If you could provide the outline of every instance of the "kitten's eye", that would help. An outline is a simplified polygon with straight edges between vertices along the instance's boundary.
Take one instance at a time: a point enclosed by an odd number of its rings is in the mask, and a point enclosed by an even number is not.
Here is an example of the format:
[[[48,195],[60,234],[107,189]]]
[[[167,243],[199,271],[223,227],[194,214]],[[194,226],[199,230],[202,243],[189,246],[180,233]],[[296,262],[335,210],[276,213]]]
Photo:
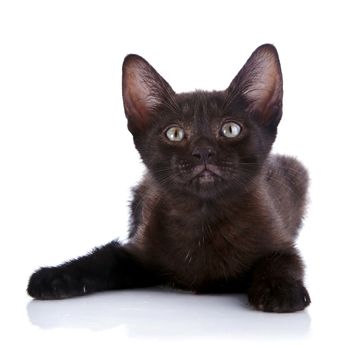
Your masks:
[[[228,122],[224,124],[223,125],[221,129],[223,135],[228,138],[232,138],[236,137],[240,134],[241,130],[241,129],[240,125],[234,122]]]
[[[166,135],[169,140],[172,141],[178,142],[183,140],[185,134],[183,129],[177,126],[172,126],[174,127],[170,127],[166,132]]]

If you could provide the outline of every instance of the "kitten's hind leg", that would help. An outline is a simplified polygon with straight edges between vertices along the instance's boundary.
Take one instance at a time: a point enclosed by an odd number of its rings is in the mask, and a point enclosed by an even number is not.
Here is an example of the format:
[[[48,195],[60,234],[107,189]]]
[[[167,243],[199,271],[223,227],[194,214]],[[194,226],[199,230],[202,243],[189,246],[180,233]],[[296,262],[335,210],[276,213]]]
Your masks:
[[[158,278],[147,268],[129,251],[117,242],[112,242],[95,250],[91,253],[87,255],[67,262],[61,265],[54,267],[45,267],[36,271],[30,278],[27,290],[28,294],[34,298],[43,300],[68,298],[105,290],[145,287],[159,284]]]

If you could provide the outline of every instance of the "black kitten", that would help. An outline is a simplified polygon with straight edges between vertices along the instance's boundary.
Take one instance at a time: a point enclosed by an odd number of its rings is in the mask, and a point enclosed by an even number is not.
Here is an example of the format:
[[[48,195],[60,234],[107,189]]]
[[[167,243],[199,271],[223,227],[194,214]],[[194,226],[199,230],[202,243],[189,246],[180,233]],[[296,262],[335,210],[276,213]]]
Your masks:
[[[304,309],[311,301],[303,283],[303,263],[294,245],[304,212],[308,178],[306,169],[292,157],[269,155],[282,114],[282,76],[277,50],[271,45],[263,45],[256,50],[225,91],[199,92],[176,94],[165,80],[139,55],[127,55],[123,65],[123,96],[128,125],[136,146],[148,170],[142,182],[134,191],[134,197],[131,207],[131,226],[128,244],[122,245],[115,241],[95,250],[90,254],[54,267],[42,268],[31,275],[27,292],[36,299],[61,299],[104,290],[141,287],[165,284],[199,293],[230,292],[247,292],[250,303],[259,310],[275,312],[291,312]]]

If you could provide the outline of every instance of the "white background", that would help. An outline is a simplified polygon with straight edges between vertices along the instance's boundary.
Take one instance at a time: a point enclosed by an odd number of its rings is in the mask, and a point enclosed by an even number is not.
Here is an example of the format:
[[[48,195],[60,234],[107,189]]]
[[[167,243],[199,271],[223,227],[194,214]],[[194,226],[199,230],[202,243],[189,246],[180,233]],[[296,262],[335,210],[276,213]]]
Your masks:
[[[1,349],[13,349],[23,346],[38,349],[104,348],[201,346],[210,347],[241,345],[270,349],[275,347],[307,349],[322,345],[339,349],[349,348],[348,330],[349,302],[349,183],[349,61],[349,12],[344,1],[150,1],[13,1],[0,1],[0,284]],[[129,189],[141,177],[143,169],[126,127],[121,96],[121,63],[127,53],[137,53],[148,59],[176,90],[225,89],[254,49],[265,42],[274,43],[279,51],[284,77],[284,112],[274,152],[296,155],[309,168],[312,180],[309,211],[298,244],[307,264],[307,283],[313,302],[307,311],[289,315],[265,314],[248,309],[245,296],[199,296],[158,290],[114,292],[64,301],[34,302],[25,294],[26,284],[31,272],[40,266],[56,264],[86,252],[117,237],[125,238],[127,233]]]

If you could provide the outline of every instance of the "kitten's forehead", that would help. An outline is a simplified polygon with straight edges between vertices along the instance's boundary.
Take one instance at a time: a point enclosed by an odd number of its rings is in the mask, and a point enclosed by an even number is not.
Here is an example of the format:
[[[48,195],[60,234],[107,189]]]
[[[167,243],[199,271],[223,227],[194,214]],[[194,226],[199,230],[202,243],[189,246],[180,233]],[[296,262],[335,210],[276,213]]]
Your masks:
[[[196,92],[180,94],[177,97],[177,101],[182,113],[182,115],[185,120],[195,124],[195,125],[200,126],[204,124],[209,124],[214,119],[222,117],[224,113],[224,109],[225,97],[223,92],[216,92],[194,91]]]

